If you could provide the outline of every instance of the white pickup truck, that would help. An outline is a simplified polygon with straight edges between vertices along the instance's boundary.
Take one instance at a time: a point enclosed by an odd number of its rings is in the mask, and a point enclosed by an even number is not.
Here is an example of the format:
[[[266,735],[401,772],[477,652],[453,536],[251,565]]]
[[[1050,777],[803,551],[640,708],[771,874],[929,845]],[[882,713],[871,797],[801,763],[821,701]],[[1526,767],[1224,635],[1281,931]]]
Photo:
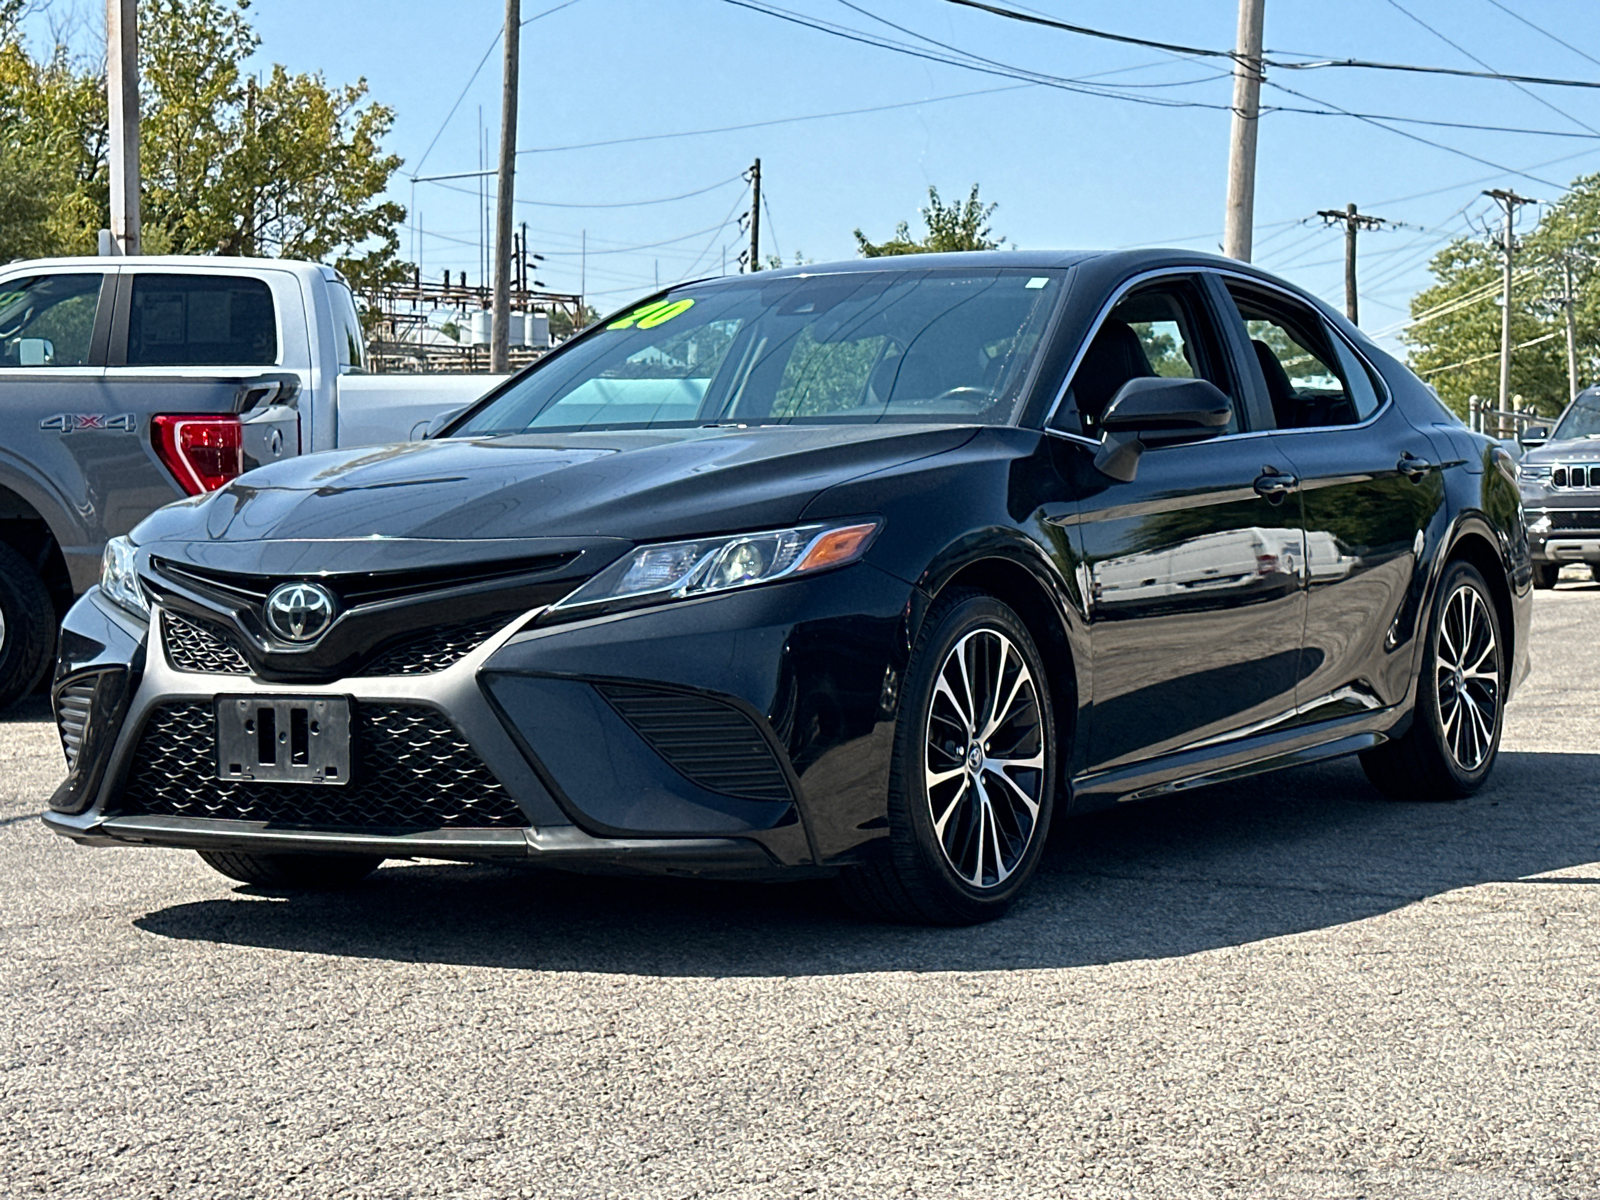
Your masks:
[[[167,502],[214,488],[257,464],[311,451],[414,440],[438,417],[471,403],[504,378],[485,374],[366,375],[364,341],[353,294],[333,267],[294,261],[171,256],[69,258],[15,262],[0,268],[0,707],[33,686],[53,656],[56,615],[97,580],[103,544]]]

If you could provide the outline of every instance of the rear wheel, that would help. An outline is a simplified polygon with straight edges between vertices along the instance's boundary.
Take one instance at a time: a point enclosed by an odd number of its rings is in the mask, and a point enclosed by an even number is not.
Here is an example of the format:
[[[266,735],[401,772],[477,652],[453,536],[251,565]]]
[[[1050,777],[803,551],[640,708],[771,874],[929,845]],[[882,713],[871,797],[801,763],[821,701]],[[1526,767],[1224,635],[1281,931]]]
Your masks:
[[[1533,564],[1533,586],[1537,589],[1545,590],[1551,589],[1556,585],[1560,572],[1560,564],[1537,564]]]
[[[55,642],[56,612],[49,592],[31,565],[10,546],[0,543],[0,710],[33,691],[49,669]]]
[[[1363,753],[1360,759],[1369,779],[1390,798],[1406,800],[1445,800],[1462,798],[1478,790],[1491,772],[1499,749],[1507,662],[1498,614],[1484,578],[1471,564],[1459,561],[1448,565],[1430,623],[1412,725],[1404,736]]]
[[[349,854],[264,854],[218,851],[198,851],[199,856],[212,868],[230,879],[271,889],[299,891],[334,890],[354,885],[367,877],[384,861],[381,857]]]
[[[889,845],[885,858],[845,870],[840,888],[855,908],[876,919],[951,925],[972,924],[1001,916],[1026,885],[1041,856],[1052,812],[1056,750],[1052,709],[1043,661],[1026,627],[1010,608],[988,595],[964,590],[941,600],[926,620],[910,662],[902,695],[888,799]]]

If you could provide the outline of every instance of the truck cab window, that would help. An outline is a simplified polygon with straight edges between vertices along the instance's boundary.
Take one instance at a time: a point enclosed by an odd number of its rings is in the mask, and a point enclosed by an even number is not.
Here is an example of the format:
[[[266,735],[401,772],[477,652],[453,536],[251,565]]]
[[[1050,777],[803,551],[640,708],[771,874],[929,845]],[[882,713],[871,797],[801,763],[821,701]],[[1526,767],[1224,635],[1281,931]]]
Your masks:
[[[278,355],[277,321],[270,289],[262,280],[216,275],[174,275],[140,272],[133,277],[126,363],[130,366],[267,366],[276,364]]]
[[[88,366],[102,277],[101,273],[41,276],[0,284],[0,368],[38,368]]]

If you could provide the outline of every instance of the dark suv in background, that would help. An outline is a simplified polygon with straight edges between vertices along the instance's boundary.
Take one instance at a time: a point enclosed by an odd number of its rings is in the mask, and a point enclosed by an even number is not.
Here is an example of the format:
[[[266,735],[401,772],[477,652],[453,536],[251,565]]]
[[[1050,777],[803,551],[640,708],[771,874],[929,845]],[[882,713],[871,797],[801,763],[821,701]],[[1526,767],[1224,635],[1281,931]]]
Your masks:
[[[1600,387],[1581,391],[1552,428],[1531,424],[1520,438],[1526,452],[1520,464],[1520,480],[1528,527],[1536,588],[1553,588],[1563,564],[1586,563],[1596,578],[1600,580]]]

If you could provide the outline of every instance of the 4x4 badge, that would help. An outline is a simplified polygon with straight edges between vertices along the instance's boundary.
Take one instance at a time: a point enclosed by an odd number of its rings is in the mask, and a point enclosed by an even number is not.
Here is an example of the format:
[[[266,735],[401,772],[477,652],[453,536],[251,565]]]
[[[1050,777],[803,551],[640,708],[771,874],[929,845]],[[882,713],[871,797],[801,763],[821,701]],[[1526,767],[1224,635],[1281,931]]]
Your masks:
[[[64,435],[78,431],[99,430],[134,432],[137,428],[137,415],[130,413],[110,414],[73,414],[64,413],[53,415],[41,420],[39,426],[41,430],[58,432]]]

